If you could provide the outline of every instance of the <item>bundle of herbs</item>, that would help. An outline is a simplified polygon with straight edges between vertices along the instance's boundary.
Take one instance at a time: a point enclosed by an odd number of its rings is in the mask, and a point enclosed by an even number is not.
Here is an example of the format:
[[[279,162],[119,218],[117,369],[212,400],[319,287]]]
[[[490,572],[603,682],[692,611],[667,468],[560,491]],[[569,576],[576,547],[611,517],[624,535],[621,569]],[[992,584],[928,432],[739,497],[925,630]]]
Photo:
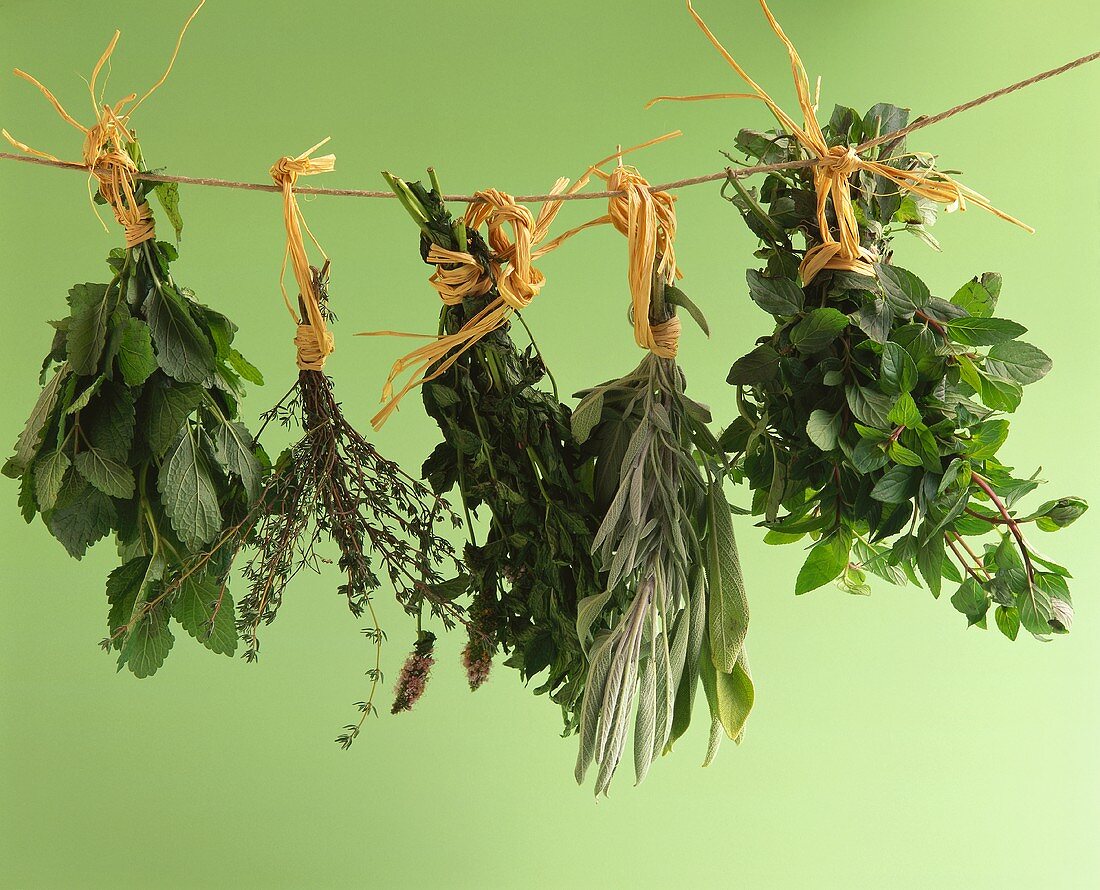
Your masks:
[[[226,316],[196,301],[192,292],[176,283],[169,267],[178,256],[174,245],[156,240],[148,200],[154,192],[179,234],[181,226],[176,186],[133,180],[144,167],[136,138],[119,123],[117,105],[113,115],[89,131],[85,154],[99,160],[92,168],[112,171],[101,175],[97,202],[108,204],[126,230],[127,246],[109,253],[110,281],[75,285],[68,293],[69,315],[53,324],[56,333],[42,368],[43,389],[3,473],[20,480],[19,504],[28,523],[36,514],[72,556],[80,559],[90,546],[113,532],[121,563],[107,579],[109,637],[102,644],[139,678],[149,676],[161,666],[173,644],[170,618],[212,652],[232,655],[237,642],[224,562],[214,561],[182,585],[170,583],[195,557],[232,527],[260,491],[268,461],[238,417],[244,381],[262,384],[260,373],[232,346],[236,327]]]
[[[515,287],[514,272],[533,277],[529,253],[519,257],[498,227],[505,218],[516,227],[516,240],[526,251],[541,239],[556,208],[547,206],[537,222],[500,192],[484,192],[462,220],[452,218],[440,197],[439,185],[431,171],[431,187],[385,174],[388,182],[421,230],[421,257],[438,269],[433,279],[444,299],[433,356],[421,377],[424,406],[444,437],[424,463],[423,476],[438,495],[457,488],[467,514],[469,539],[465,551],[472,601],[469,611],[469,642],[463,656],[471,689],[484,682],[497,649],[509,654],[506,662],[528,680],[546,672],[535,692],[546,693],[562,707],[567,732],[575,730],[587,671],[586,657],[576,632],[577,605],[604,590],[592,550],[596,530],[589,478],[570,429],[570,411],[556,396],[538,385],[550,375],[533,341],[523,350],[512,339],[509,322],[500,314],[504,287]],[[472,518],[483,505],[490,512],[486,536],[478,542]],[[489,219],[489,243],[478,233],[479,222]]]
[[[680,329],[675,307],[685,307],[707,333],[704,316],[673,282],[677,275],[673,242],[676,222],[671,195],[652,191],[636,170],[620,165],[607,178],[607,190],[623,193],[611,201],[609,218],[628,238],[636,340],[648,353],[630,374],[585,391],[571,418],[574,437],[594,463],[595,504],[602,521],[593,544],[607,578],[604,590],[579,602],[577,631],[588,650],[589,670],[582,707],[576,777],[581,783],[592,760],[598,765],[595,794],[606,793],[623,753],[633,710],[635,775],[640,783],[657,755],[667,752],[688,727],[697,685],[701,677],[712,716],[711,744],[705,763],[713,758],[723,731],[739,742],[755,695],[744,646],[749,614],[728,503],[722,485],[729,469],[724,452],[708,428],[710,410],[686,395],[686,377],[675,359]]]
[[[301,438],[281,453],[256,501],[233,527],[190,565],[178,583],[189,584],[192,573],[204,571],[207,565],[231,566],[247,550],[243,571],[249,590],[239,603],[238,630],[245,643],[245,658],[255,660],[259,651],[259,628],[275,620],[289,584],[302,569],[318,570],[329,561],[318,547],[326,539],[336,543],[338,567],[345,577],[338,589],[355,618],[369,612],[372,624],[362,632],[374,645],[374,664],[365,672],[370,683],[368,697],[357,704],[360,720],[346,726],[336,741],[346,748],[358,737],[366,717],[377,711],[373,700],[382,681],[381,652],[384,636],[372,600],[383,582],[375,566],[379,559],[403,609],[417,618],[417,652],[436,638],[422,627],[424,602],[448,629],[462,614],[440,572],[440,566],[462,573],[452,545],[436,531],[438,523],[461,524],[446,502],[385,457],[347,420],[323,366],[334,345],[328,325],[336,320],[329,305],[329,261],[321,269],[309,265],[302,234],[307,231],[293,191],[297,177],[333,169],[334,156],[310,157],[322,143],[296,158],[283,158],[270,172],[283,191],[288,257],[299,287],[295,320],[298,374],[293,388],[263,416],[264,428],[271,422],[301,430]],[[411,708],[412,699],[399,681],[394,712]]]
[[[795,585],[799,595],[833,581],[852,593],[867,594],[869,573],[898,584],[922,579],[937,598],[946,581],[956,585],[950,600],[972,625],[985,626],[992,607],[998,629],[1014,640],[1021,625],[1039,638],[1068,631],[1073,616],[1066,569],[1042,554],[1025,535],[1025,527],[1054,532],[1074,522],[1088,507],[1079,497],[1062,497],[1026,511],[1016,505],[1041,482],[1036,476],[1021,477],[997,457],[1024,389],[1050,371],[1051,361],[1041,349],[1019,339],[1027,329],[996,314],[1001,276],[987,272],[965,283],[949,300],[936,296],[915,274],[892,264],[892,236],[906,231],[937,247],[928,229],[936,219],[935,204],[866,169],[852,174],[850,188],[864,268],[859,271],[825,268],[806,282],[805,257],[823,244],[812,172],[794,170],[770,173],[757,194],[730,177],[731,201],[762,244],[756,255],[765,266],[748,270],[749,295],[777,324],[731,367],[729,382],[736,386],[739,416],[723,434],[723,445],[737,458],[754,492],[753,511],[762,516],[769,543],[811,542]],[[879,138],[906,126],[908,111],[881,103],[863,115],[839,106],[822,132],[831,147]],[[735,144],[746,156],[765,164],[801,159],[801,148],[790,132],[741,130]],[[906,153],[903,139],[889,139],[877,148],[878,162],[936,183],[929,156]],[[829,225],[836,225],[835,207],[829,206]]]

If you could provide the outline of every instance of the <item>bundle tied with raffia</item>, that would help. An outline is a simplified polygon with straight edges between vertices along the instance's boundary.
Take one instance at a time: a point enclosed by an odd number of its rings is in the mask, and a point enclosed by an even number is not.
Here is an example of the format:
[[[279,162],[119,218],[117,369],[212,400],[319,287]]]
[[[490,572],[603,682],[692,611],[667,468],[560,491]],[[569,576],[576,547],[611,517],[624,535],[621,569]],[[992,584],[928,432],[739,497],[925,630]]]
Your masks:
[[[578,606],[578,635],[587,652],[588,669],[582,706],[576,779],[583,782],[591,761],[598,765],[595,794],[606,793],[625,749],[631,712],[636,708],[634,762],[637,781],[644,779],[654,758],[667,751],[686,727],[696,683],[703,677],[712,716],[711,758],[722,732],[739,741],[754,697],[744,649],[748,611],[722,479],[727,466],[719,445],[707,428],[708,409],[687,396],[685,375],[676,360],[680,329],[674,307],[686,306],[706,330],[701,313],[673,283],[679,275],[674,244],[677,228],[673,196],[652,188],[637,169],[622,164],[621,155],[611,174],[593,168],[611,192],[607,214],[586,225],[609,223],[627,237],[628,271],[635,342],[649,352],[632,372],[582,392],[571,419],[574,438],[594,463],[595,501],[602,521],[593,542],[600,566],[607,573],[605,590]]]
[[[287,237],[280,281],[285,304],[297,328],[294,340],[297,351],[297,364],[300,370],[321,370],[327,358],[334,350],[334,337],[327,327],[314,275],[310,265],[303,237],[303,229],[324,257],[324,252],[304,221],[294,190],[298,177],[331,172],[335,165],[335,154],[313,157],[313,153],[328,142],[327,138],[299,155],[281,157],[269,170],[272,179],[281,189],[283,200],[283,214]],[[284,284],[286,266],[289,260],[299,289],[299,304],[302,311],[301,318],[295,310]]]
[[[907,192],[954,209],[964,210],[970,202],[1030,232],[1030,227],[996,208],[983,196],[934,168],[932,157],[921,155],[925,163],[915,169],[903,169],[894,165],[912,154],[884,162],[865,157],[862,153],[881,143],[889,134],[858,146],[828,145],[816,117],[817,99],[811,92],[808,76],[797,51],[763,0],[759,1],[769,25],[788,51],[798,102],[803,118],[801,126],[776,103],[769,94],[752,79],[713,34],[688,0],[689,11],[704,34],[738,75],[752,89],[751,93],[722,93],[688,96],[660,96],[648,105],[661,101],[696,101],[716,99],[751,99],[763,102],[785,131],[794,137],[814,162],[813,175],[817,200],[817,220],[821,242],[806,251],[800,266],[803,283],[808,285],[821,270],[844,270],[873,277],[876,257],[860,243],[858,223],[850,193],[852,175],[862,171],[882,177]],[[836,222],[836,235],[829,223],[828,210],[830,202]]]
[[[462,355],[488,334],[504,325],[513,313],[525,309],[540,292],[546,278],[533,262],[558,246],[564,237],[542,244],[562,204],[559,200],[544,203],[537,217],[505,192],[491,188],[477,192],[461,223],[467,231],[475,232],[484,224],[487,229],[487,242],[491,252],[489,262],[485,265],[468,251],[447,249],[432,242],[425,260],[437,268],[428,280],[446,306],[456,306],[468,298],[482,296],[496,288],[496,297],[455,333],[434,337],[431,342],[396,361],[383,387],[382,399],[384,406],[371,421],[376,430],[383,425],[407,393],[445,373]],[[559,177],[550,194],[573,193],[583,182],[566,192],[570,180]],[[392,331],[379,331],[362,335],[419,336]],[[409,379],[395,392],[395,381],[411,369]]]
[[[161,78],[138,99],[136,93],[129,94],[112,105],[102,102],[96,94],[95,85],[102,70],[109,62],[121,35],[117,29],[93,70],[88,86],[96,119],[92,126],[85,126],[68,113],[51,91],[31,75],[19,69],[13,72],[39,89],[62,118],[84,134],[81,162],[66,162],[15,139],[4,129],[0,133],[14,147],[27,154],[67,166],[87,169],[97,183],[99,193],[123,228],[126,247],[131,248],[155,238],[155,228],[151,209],[143,197],[139,197],[135,177],[140,168],[131,152],[136,143],[134,135],[129,128],[129,121],[134,112],[168,79],[188,28],[206,2],[201,0],[183,25],[167,67]]]

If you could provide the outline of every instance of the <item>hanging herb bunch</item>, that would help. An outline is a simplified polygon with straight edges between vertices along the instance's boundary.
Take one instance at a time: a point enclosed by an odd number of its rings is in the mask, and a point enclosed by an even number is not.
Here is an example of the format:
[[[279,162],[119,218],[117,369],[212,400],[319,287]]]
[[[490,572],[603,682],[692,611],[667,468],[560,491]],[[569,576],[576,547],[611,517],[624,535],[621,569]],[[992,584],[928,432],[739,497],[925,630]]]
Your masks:
[[[121,562],[107,579],[109,637],[102,644],[139,678],[158,670],[174,643],[170,618],[214,653],[232,654],[236,646],[232,601],[226,589],[225,565],[219,562],[181,587],[169,583],[195,556],[233,525],[259,491],[268,461],[238,417],[244,381],[261,384],[261,374],[232,346],[236,326],[222,314],[198,302],[191,291],[175,282],[170,266],[178,258],[174,245],[156,240],[149,200],[155,193],[179,236],[182,227],[176,186],[135,180],[135,175],[145,169],[140,148],[127,123],[135,108],[133,97],[100,109],[100,119],[89,129],[75,123],[45,88],[28,75],[22,75],[41,89],[62,115],[85,133],[84,164],[98,179],[97,203],[108,205],[125,232],[126,248],[112,250],[107,261],[112,275],[106,283],[78,283],[68,293],[69,316],[53,324],[56,333],[42,368],[43,390],[3,472],[20,480],[19,504],[28,523],[36,514],[73,557],[81,558],[90,546],[113,533]],[[93,99],[97,75],[114,49],[117,34],[89,80]]]
[[[930,233],[938,204],[976,204],[1011,222],[1017,222],[935,168],[933,157],[906,151],[903,137],[892,135],[907,125],[907,110],[881,103],[864,115],[838,106],[826,127],[817,127],[807,76],[790,42],[764,6],[773,28],[791,53],[805,123],[799,127],[731,61],[782,124],[770,132],[740,131],[736,149],[762,164],[801,162],[807,155],[819,159],[813,167],[769,172],[758,194],[742,187],[735,173],[728,179],[729,199],[762,243],[756,254],[763,266],[748,270],[749,297],[774,318],[775,326],[730,371],[740,415],[722,435],[723,446],[736,457],[753,491],[753,512],[761,517],[770,543],[808,543],[808,553],[794,585],[799,595],[834,581],[850,593],[869,594],[868,576],[926,585],[937,598],[946,582],[955,585],[950,601],[973,625],[986,626],[990,609],[999,630],[1014,640],[1021,626],[1039,638],[1068,631],[1073,617],[1067,570],[1043,555],[1029,538],[1031,528],[1051,532],[1072,524],[1088,506],[1079,498],[1066,496],[1027,510],[1018,503],[1040,484],[1036,476],[1020,477],[998,457],[1024,388],[1047,374],[1052,362],[1039,348],[1020,339],[1026,328],[997,314],[1001,276],[987,272],[963,284],[948,300],[935,295],[916,275],[892,263],[892,237],[903,231],[937,246]]]
[[[558,206],[546,203],[537,220],[501,192],[481,192],[462,220],[451,218],[432,170],[432,181],[429,187],[386,174],[387,181],[421,230],[421,257],[437,269],[431,280],[443,299],[437,338],[395,366],[395,375],[413,364],[420,370],[380,413],[375,422],[381,424],[402,395],[421,383],[425,408],[438,425],[443,439],[424,463],[423,476],[438,495],[457,488],[468,516],[469,541],[465,550],[471,593],[469,643],[463,656],[471,689],[485,681],[496,651],[508,652],[507,663],[528,680],[546,672],[535,692],[547,694],[562,707],[567,732],[574,729],[588,666],[576,632],[577,604],[603,589],[592,553],[595,530],[590,486],[582,472],[582,457],[571,437],[569,409],[561,403],[535,342],[522,350],[513,340],[508,319],[537,293],[543,278],[530,264]],[[486,537],[477,542],[472,517],[483,505],[490,513]],[[505,223],[513,226],[514,242],[503,231]],[[488,242],[477,230],[488,221]],[[553,392],[538,385],[549,378]]]
[[[595,794],[606,793],[626,745],[628,731],[633,721],[635,777],[640,783],[654,758],[668,750],[687,728],[700,676],[712,715],[711,761],[723,731],[739,742],[754,696],[744,643],[749,613],[723,481],[729,468],[722,449],[708,428],[710,409],[686,396],[686,378],[676,360],[680,329],[675,307],[685,307],[707,333],[703,314],[673,282],[676,278],[674,197],[665,192],[651,192],[645,178],[621,162],[610,175],[595,170],[620,197],[612,198],[607,219],[628,238],[635,342],[648,353],[630,374],[585,391],[571,418],[574,435],[594,462],[596,508],[602,520],[593,544],[607,575],[605,590],[579,602],[577,630],[588,651],[589,669],[582,709],[576,779],[581,783],[592,760],[598,765]]]
[[[452,601],[455,584],[445,585],[439,567],[462,572],[451,544],[437,532],[437,523],[461,524],[445,501],[384,457],[346,419],[324,365],[335,344],[328,325],[335,320],[329,305],[327,257],[321,269],[309,265],[302,230],[309,234],[293,192],[297,177],[333,170],[334,156],[311,157],[323,142],[299,156],[282,158],[270,172],[283,190],[288,258],[299,287],[296,313],[287,299],[296,330],[298,377],[290,391],[263,416],[264,425],[273,422],[303,431],[300,439],[281,454],[253,506],[215,546],[196,560],[179,582],[185,587],[207,564],[232,565],[243,551],[249,552],[242,570],[249,590],[239,603],[237,624],[248,661],[259,656],[259,628],[274,621],[289,583],[302,569],[318,570],[327,560],[317,547],[326,538],[336,543],[339,570],[346,576],[338,589],[355,618],[369,612],[372,625],[362,631],[374,645],[374,663],[367,671],[369,695],[359,704],[360,720],[345,727],[337,741],[346,749],[358,735],[367,716],[376,711],[375,695],[383,678],[380,666],[383,634],[372,601],[382,582],[375,561],[379,559],[403,609],[418,619],[417,653],[434,642],[435,636],[421,628],[424,604],[448,629],[464,616]],[[406,711],[412,702],[400,683],[397,695]]]

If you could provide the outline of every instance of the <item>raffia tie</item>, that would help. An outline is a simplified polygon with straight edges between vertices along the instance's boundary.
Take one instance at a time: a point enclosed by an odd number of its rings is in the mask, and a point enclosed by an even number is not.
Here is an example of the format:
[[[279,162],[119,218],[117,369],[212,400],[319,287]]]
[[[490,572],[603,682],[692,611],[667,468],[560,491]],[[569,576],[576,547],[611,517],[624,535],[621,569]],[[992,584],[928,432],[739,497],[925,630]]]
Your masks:
[[[497,296],[457,332],[437,337],[395,362],[383,388],[383,407],[372,419],[373,428],[379,429],[411,390],[442,375],[468,350],[483,338],[506,323],[513,312],[525,309],[540,292],[546,281],[543,274],[532,262],[562,242],[562,237],[539,248],[561,206],[561,201],[546,202],[536,219],[510,195],[495,188],[478,191],[466,211],[463,224],[472,232],[485,225],[492,259],[488,270],[468,252],[449,250],[432,244],[426,260],[437,267],[429,281],[445,305],[459,305],[464,299],[488,294],[495,285]],[[550,194],[562,193],[568,185],[568,179],[558,179]],[[412,374],[400,388],[395,390],[396,380],[412,368]],[[380,335],[418,336],[391,331],[369,332]]]
[[[651,323],[650,312],[654,277],[672,285],[678,275],[674,243],[677,223],[674,205],[675,197],[667,192],[652,192],[646,179],[635,168],[619,164],[607,178],[607,190],[623,192],[609,198],[608,215],[610,223],[628,239],[628,277],[632,301],[632,314],[636,344],[660,357],[676,358],[680,334],[680,321],[675,315],[657,324]]]
[[[300,155],[281,157],[269,170],[274,182],[281,187],[283,199],[283,213],[287,239],[280,277],[280,285],[286,306],[297,327],[294,342],[297,352],[296,362],[299,369],[321,371],[329,355],[334,351],[334,338],[325,321],[303,238],[303,231],[307,234],[319,251],[324,252],[304,221],[294,190],[298,177],[333,171],[336,157],[330,154],[314,158],[311,154],[328,142],[327,138]],[[288,259],[298,286],[304,316],[300,318],[293,305],[284,282]]]
[[[67,112],[53,93],[34,77],[16,68],[14,73],[39,89],[62,119],[84,134],[82,162],[66,162],[14,139],[5,129],[0,132],[15,148],[28,154],[65,165],[86,168],[97,183],[99,191],[123,229],[126,247],[130,248],[155,238],[154,220],[148,204],[136,197],[135,174],[141,171],[128,149],[136,140],[128,125],[131,116],[145,100],[163,84],[171,72],[187,29],[206,1],[201,0],[183,25],[167,67],[160,79],[138,100],[136,93],[130,93],[112,106],[101,102],[96,91],[97,78],[113,53],[120,37],[120,32],[116,30],[106,49],[97,62],[87,83],[96,121],[91,127],[83,125]]]
[[[816,119],[817,100],[811,93],[808,76],[797,51],[769,9],[765,0],[758,0],[772,29],[787,49],[803,123],[800,127],[741,67],[710,30],[688,1],[688,9],[703,32],[738,75],[751,89],[752,93],[728,93],[693,96],[663,96],[653,100],[692,101],[716,99],[752,99],[764,102],[783,129],[795,137],[804,149],[816,162],[813,172],[817,201],[817,220],[822,242],[807,251],[799,267],[803,281],[806,285],[822,270],[847,270],[874,277],[875,255],[860,244],[858,223],[851,198],[849,178],[862,170],[885,178],[900,189],[954,209],[966,210],[968,200],[1004,220],[1033,232],[1029,226],[993,207],[986,198],[943,173],[926,166],[913,170],[904,170],[883,162],[866,159],[849,146],[829,146]],[[827,206],[831,200],[837,224],[837,234],[833,233],[827,218]]]

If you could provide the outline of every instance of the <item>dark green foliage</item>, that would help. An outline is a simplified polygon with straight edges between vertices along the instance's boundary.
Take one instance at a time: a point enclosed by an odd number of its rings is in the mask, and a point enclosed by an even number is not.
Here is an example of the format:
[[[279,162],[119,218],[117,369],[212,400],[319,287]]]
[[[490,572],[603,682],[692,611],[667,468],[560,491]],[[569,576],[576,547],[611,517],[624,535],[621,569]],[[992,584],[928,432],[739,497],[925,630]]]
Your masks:
[[[1024,536],[1029,523],[1048,532],[1070,525],[1088,506],[1080,498],[1062,498],[1025,514],[1016,504],[1040,482],[1017,476],[997,458],[1025,386],[1049,372],[1051,361],[1039,348],[1018,339],[1027,329],[997,315],[1001,276],[988,272],[964,284],[949,300],[937,296],[914,274],[891,264],[891,238],[905,230],[936,246],[928,230],[935,220],[934,204],[902,194],[864,171],[850,182],[863,245],[878,258],[874,278],[842,271],[824,271],[803,288],[797,270],[803,251],[819,243],[814,216],[815,196],[809,170],[768,174],[758,194],[733,181],[730,200],[762,243],[756,254],[763,268],[748,270],[748,295],[775,318],[775,328],[730,369],[740,415],[722,435],[723,447],[735,456],[753,491],[753,506],[772,543],[802,542],[810,547],[795,588],[801,594],[833,581],[852,593],[867,593],[871,573],[897,584],[921,579],[937,597],[945,581],[957,586],[950,601],[971,623],[986,626],[988,611],[995,606],[997,628],[1014,640],[1020,626],[1038,636],[1068,631],[1072,617],[1066,570],[1044,558]],[[856,143],[905,124],[906,111],[879,104],[862,118],[851,109],[838,108],[825,132],[831,144]],[[800,149],[786,134],[741,131],[736,146],[754,160],[766,163],[796,159]],[[926,163],[896,142],[883,144],[878,159],[911,168]]]
[[[519,350],[506,324],[482,339],[440,376],[423,387],[425,409],[438,425],[443,439],[424,463],[423,476],[439,495],[456,488],[469,515],[485,507],[490,519],[484,541],[474,542],[472,525],[466,555],[472,593],[469,662],[481,664],[499,647],[509,654],[506,664],[517,669],[525,680],[538,679],[537,693],[546,693],[562,707],[567,732],[576,728],[587,663],[576,632],[577,603],[603,590],[591,550],[596,528],[592,502],[592,481],[570,431],[570,410],[555,395],[539,387],[548,373],[535,347]],[[435,191],[393,178],[391,184],[422,222],[421,252],[425,259],[432,243],[458,250],[458,237],[464,238],[471,254],[489,268],[488,248],[478,234],[460,225],[462,235]],[[439,332],[454,333],[498,295],[494,286],[487,294],[441,309]]]
[[[119,662],[141,678],[158,670],[172,646],[171,617],[212,651],[231,655],[235,649],[234,604],[226,589],[226,567],[212,562],[182,586],[171,583],[196,552],[208,547],[244,512],[259,490],[267,459],[237,417],[243,377],[262,383],[256,371],[231,346],[236,327],[223,315],[197,302],[191,292],[175,283],[169,265],[178,257],[174,245],[148,240],[132,248],[110,252],[110,282],[77,284],[69,291],[69,316],[53,324],[56,332],[42,370],[43,391],[3,472],[21,480],[20,505],[29,522],[37,512],[50,532],[77,559],[102,538],[114,535],[121,563],[108,577],[109,635],[103,646],[118,651]],[[146,184],[137,182],[137,200],[145,198]],[[173,222],[179,227],[178,208],[173,201]]]

